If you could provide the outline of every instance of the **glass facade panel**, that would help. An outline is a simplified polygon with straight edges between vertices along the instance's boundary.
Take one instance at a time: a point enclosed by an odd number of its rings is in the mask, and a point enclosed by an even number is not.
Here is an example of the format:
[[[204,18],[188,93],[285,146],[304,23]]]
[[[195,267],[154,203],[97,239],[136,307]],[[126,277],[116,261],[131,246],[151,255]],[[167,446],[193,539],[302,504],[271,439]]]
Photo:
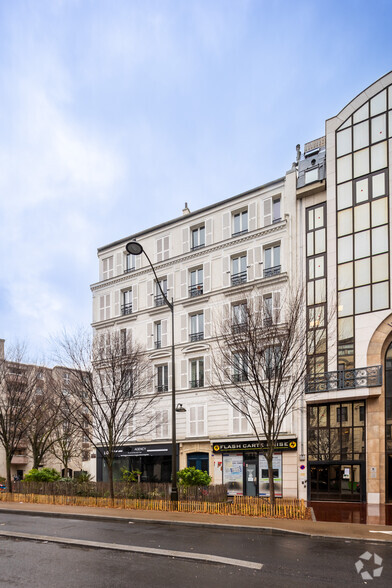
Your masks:
[[[370,231],[363,231],[363,232],[355,234],[354,238],[355,250],[355,259],[357,259],[371,255],[370,254]]]
[[[374,143],[386,139],[386,114],[383,114],[371,120],[371,142]]]
[[[337,183],[341,183],[346,181],[352,179],[352,158],[351,154],[340,158],[337,161]]]
[[[342,318],[338,320],[338,337],[340,341],[347,339],[353,338],[354,330],[353,317],[349,317],[347,318]]]
[[[383,112],[386,110],[386,90],[384,90],[378,94],[371,99],[370,102],[370,116],[374,116]]]
[[[314,245],[313,232],[311,232],[307,234],[307,254],[310,255],[314,255]]]
[[[313,282],[309,282],[307,286],[307,304],[309,305],[313,305],[314,303],[314,282],[312,281]]]
[[[389,137],[392,137],[392,111],[389,111],[388,115],[389,131]],[[391,105],[391,100],[390,103]]]
[[[326,301],[326,281],[325,279],[322,279],[315,281],[315,301],[314,299],[315,304],[318,304],[322,303]]]
[[[355,185],[356,203],[359,204],[359,203],[367,201],[369,198],[369,193],[368,186],[369,182],[368,178],[365,178],[365,179],[357,181]]]
[[[338,263],[342,263],[353,260],[353,240],[352,235],[344,237],[338,239]]]
[[[317,230],[314,233],[314,243],[315,241],[314,249],[314,253],[317,254],[322,253],[324,252],[326,248],[325,239],[325,228]]]
[[[360,286],[371,283],[370,274],[370,258],[365,258],[367,259],[362,259],[355,262],[355,286]]]
[[[386,224],[388,220],[388,203],[387,198],[382,198],[376,200],[372,202],[372,227],[376,226]]]
[[[354,151],[361,149],[369,145],[369,121],[367,120],[358,124],[353,127],[353,147]]]
[[[348,316],[353,314],[353,291],[352,289],[346,290],[338,293],[338,316],[341,317]]]
[[[316,229],[320,228],[324,226],[324,207],[320,206],[315,209],[314,210],[314,228]]]
[[[349,234],[353,232],[352,225],[352,209],[346,209],[338,213],[338,236],[341,236]]]
[[[383,309],[389,306],[389,282],[382,282],[372,285],[373,293],[373,309],[374,311]]]
[[[384,142],[371,146],[371,172],[387,167],[387,143],[385,140]]]
[[[387,253],[380,255],[372,257],[372,282],[378,282],[389,279],[388,257]]]
[[[369,149],[368,148],[360,150],[354,153],[354,177],[358,177],[369,173]],[[378,167],[374,169],[379,169]]]
[[[355,232],[361,231],[365,229],[370,229],[370,207],[369,203],[365,203],[354,208],[354,222]]]
[[[369,105],[367,101],[363,106],[356,111],[353,116],[353,123],[357,123],[368,118],[369,116]]]
[[[339,157],[351,152],[352,150],[351,142],[351,138],[352,132],[350,127],[344,130],[337,133],[337,156]]]
[[[314,259],[314,274],[315,278],[323,277],[325,275],[324,268],[324,256],[320,256]]]
[[[338,211],[348,207],[352,206],[352,182],[348,182],[338,186],[337,193],[337,203]]]
[[[370,312],[371,308],[370,297],[371,295],[370,286],[363,286],[365,287],[355,288],[355,310],[356,314],[358,314],[366,312]]]
[[[383,226],[372,229],[372,251],[373,255],[377,255],[379,253],[383,253],[388,251],[388,226]]]
[[[379,173],[381,174],[374,175],[372,178],[372,194],[373,198],[380,197],[378,196],[383,196],[386,194],[385,183],[386,185],[385,178],[385,173]]]
[[[330,429],[330,452],[329,459],[333,460],[337,460],[341,457],[340,436],[340,429],[338,428],[332,428],[334,429]]]
[[[353,263],[349,262],[338,266],[338,289],[342,290],[353,287]]]
[[[312,259],[308,259],[308,279],[313,280],[315,276],[315,260],[313,257]]]

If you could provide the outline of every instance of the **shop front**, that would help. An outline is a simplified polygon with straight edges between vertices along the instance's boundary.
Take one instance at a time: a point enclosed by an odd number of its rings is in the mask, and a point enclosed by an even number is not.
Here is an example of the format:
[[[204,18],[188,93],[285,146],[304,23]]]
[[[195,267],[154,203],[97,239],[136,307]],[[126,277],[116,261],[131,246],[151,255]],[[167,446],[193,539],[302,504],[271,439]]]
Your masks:
[[[266,497],[270,496],[269,486],[268,467],[265,455],[266,442],[245,441],[233,442],[215,443],[212,448],[214,455],[221,454],[222,472],[222,483],[227,485],[228,496],[261,496]],[[283,458],[283,452],[297,452],[297,442],[295,438],[279,440],[276,444],[273,459],[273,468],[275,497],[283,497],[283,479],[284,475]]]
[[[122,480],[122,468],[132,471],[137,470],[141,472],[140,479],[141,482],[171,482],[172,444],[155,444],[153,445],[142,445],[124,446],[116,447],[115,451],[116,455],[113,466],[114,480]],[[106,463],[103,457],[106,448],[101,448],[97,453],[97,481],[108,481],[108,471]],[[178,444],[177,446],[177,467],[178,465]]]

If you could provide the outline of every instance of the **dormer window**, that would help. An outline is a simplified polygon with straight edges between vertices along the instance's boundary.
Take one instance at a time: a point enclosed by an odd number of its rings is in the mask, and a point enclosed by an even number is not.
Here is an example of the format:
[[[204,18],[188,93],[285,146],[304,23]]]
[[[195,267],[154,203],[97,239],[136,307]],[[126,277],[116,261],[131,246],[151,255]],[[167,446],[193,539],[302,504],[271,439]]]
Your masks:
[[[305,184],[308,184],[318,180],[319,178],[319,169],[320,168],[316,167],[305,171]]]

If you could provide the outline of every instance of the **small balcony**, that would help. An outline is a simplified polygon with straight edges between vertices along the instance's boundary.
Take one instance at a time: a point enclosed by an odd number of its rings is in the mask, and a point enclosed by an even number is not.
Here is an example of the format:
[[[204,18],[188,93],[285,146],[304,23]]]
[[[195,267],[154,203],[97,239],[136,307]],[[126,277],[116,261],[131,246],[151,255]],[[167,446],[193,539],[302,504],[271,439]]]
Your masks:
[[[155,307],[158,307],[163,306],[166,304],[165,299],[162,295],[163,294],[159,294],[154,297]]]
[[[204,331],[200,331],[202,332],[192,333],[190,335],[190,341],[193,342],[200,341],[204,339]]]
[[[27,455],[14,455],[11,460],[11,465],[27,465],[28,461],[28,459]]]
[[[199,388],[204,387],[204,378],[200,378],[202,379],[195,380],[191,380],[189,384],[190,386],[190,388]]]
[[[272,277],[281,273],[281,266],[279,265],[268,268],[265,268],[264,271],[264,278],[271,277]]]
[[[157,349],[161,349],[162,343],[161,345],[161,340],[156,340],[154,343],[154,348]]]
[[[248,381],[248,373],[245,371],[241,371],[243,372],[237,372],[232,375],[232,379],[233,383],[238,383]]]
[[[205,247],[205,243],[199,243],[201,244],[193,245],[191,247],[191,251],[194,251]]]
[[[136,268],[134,267],[131,267],[124,269],[124,274],[133,272],[133,270],[134,272]]]
[[[306,382],[306,386],[305,393],[310,394],[337,391],[349,390],[365,388],[380,387],[382,384],[382,365],[368,367],[328,372],[313,376],[308,376]]]
[[[166,383],[162,384],[158,384],[156,387],[157,392],[167,392],[168,390],[168,384]]]
[[[231,284],[232,286],[236,286],[247,282],[247,273],[248,272],[244,271],[243,272],[232,274],[231,279]]]
[[[238,322],[234,322],[232,325],[232,332],[233,334],[237,334],[242,332],[246,332],[248,326],[246,321],[240,323]]]
[[[191,297],[195,297],[203,294],[203,283],[197,283],[199,284],[191,285],[189,288],[189,296]]]
[[[132,313],[132,303],[126,303],[128,304],[123,304],[121,307],[121,311],[122,315],[128,315]]]
[[[244,234],[248,233],[248,229],[247,228],[239,231],[237,231],[232,233],[232,237],[236,237],[241,235]]]

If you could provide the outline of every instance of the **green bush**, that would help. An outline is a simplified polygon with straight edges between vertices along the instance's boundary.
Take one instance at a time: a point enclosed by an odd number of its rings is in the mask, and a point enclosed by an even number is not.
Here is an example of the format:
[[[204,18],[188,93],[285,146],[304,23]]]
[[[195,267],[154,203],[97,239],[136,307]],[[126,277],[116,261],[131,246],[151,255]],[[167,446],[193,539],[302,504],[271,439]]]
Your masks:
[[[178,481],[179,485],[184,487],[195,486],[208,486],[211,482],[211,478],[206,471],[199,470],[192,466],[193,467],[184,468],[178,472]]]
[[[129,482],[138,482],[142,473],[141,471],[136,469],[131,471],[124,467],[121,468],[123,482],[124,481]]]
[[[24,481],[31,482],[54,482],[60,479],[61,477],[60,473],[53,468],[47,468],[37,469],[33,468],[24,476]]]

